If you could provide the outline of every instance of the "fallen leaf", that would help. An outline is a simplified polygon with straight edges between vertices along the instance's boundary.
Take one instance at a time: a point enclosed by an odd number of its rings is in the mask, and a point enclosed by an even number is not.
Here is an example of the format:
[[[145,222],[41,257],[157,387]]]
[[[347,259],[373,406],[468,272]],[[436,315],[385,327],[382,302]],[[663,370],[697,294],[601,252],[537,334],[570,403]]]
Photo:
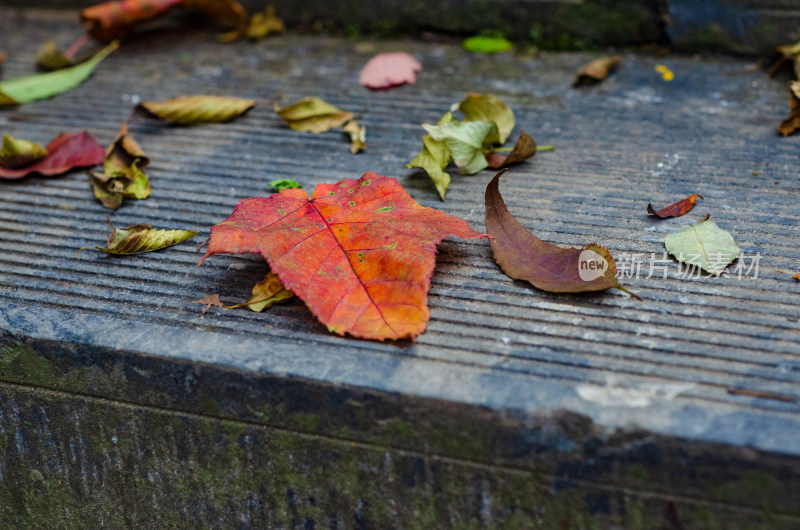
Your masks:
[[[502,52],[512,48],[513,44],[504,37],[502,33],[491,31],[483,31],[478,35],[465,39],[462,43],[463,48],[467,51],[474,53],[493,54]]]
[[[798,281],[800,281],[800,273],[797,273],[793,275],[792,278]]]
[[[85,8],[81,13],[81,21],[89,26],[87,31],[91,37],[102,42],[110,41],[132,30],[136,25],[161,16],[177,6],[191,7],[204,12],[210,17],[224,25],[236,26],[242,35],[246,31],[248,17],[245,9],[236,0],[113,0]]]
[[[76,168],[97,166],[103,162],[103,149],[87,131],[78,133],[61,133],[46,146],[47,156],[35,163],[18,169],[9,169],[0,167],[0,179],[14,179],[21,178],[34,173],[46,176],[53,176],[62,174]]]
[[[154,251],[162,249],[192,238],[197,235],[199,231],[173,230],[155,229],[149,224],[145,223],[122,229],[116,229],[108,218],[112,231],[107,243],[107,248],[95,246],[82,247],[77,252],[76,257],[85,249],[96,249],[106,253],[121,255],[128,255]]]
[[[6,61],[7,57],[5,53],[1,50],[0,51],[0,66],[2,66]]]
[[[697,194],[693,194],[662,209],[657,211],[652,206],[652,204],[648,204],[647,209],[648,213],[663,219],[673,217],[679,217],[689,212],[694,206],[698,198],[703,199],[701,195]]]
[[[489,144],[502,144],[508,139],[515,125],[515,120],[513,111],[494,95],[486,94],[470,93],[459,103],[457,109],[463,113],[465,122],[481,121],[494,123],[497,127],[497,135],[486,139]]]
[[[78,59],[68,56],[72,51],[62,52],[54,40],[48,40],[39,49],[37,53],[36,64],[42,69],[49,71],[61,70],[67,68],[83,63],[92,58],[92,55],[86,55]],[[78,48],[83,44],[83,40],[79,39],[79,43],[76,43]]]
[[[240,202],[230,217],[213,227],[207,252],[200,262],[217,253],[260,253],[285,286],[303,300],[313,313],[332,332],[379,340],[415,337],[424,331],[429,315],[426,300],[435,261],[436,244],[446,237],[481,238],[489,236],[474,231],[462,220],[416,203],[396,180],[368,172],[359,179],[318,185],[310,200],[304,191],[289,189],[265,198],[246,199]]]
[[[381,53],[371,58],[360,71],[360,84],[372,90],[382,90],[415,83],[416,77],[416,72],[422,70],[421,64],[410,54],[403,52],[395,53]]]
[[[252,100],[234,97],[201,96],[187,96],[159,101],[142,102],[138,105],[150,113],[170,123],[182,125],[200,123],[213,123],[226,122],[242,115],[255,106],[256,102]]]
[[[246,34],[247,38],[258,40],[274,34],[282,34],[285,30],[285,26],[283,20],[277,17],[274,6],[269,5],[264,12],[254,14],[250,19]]]
[[[265,279],[255,285],[252,290],[251,296],[245,303],[228,306],[224,306],[228,309],[233,309],[246,306],[251,310],[259,313],[275,304],[287,301],[294,297],[294,293],[290,290],[286,289],[277,274],[271,272],[266,275]]]
[[[277,192],[286,189],[299,189],[303,187],[292,179],[276,179],[269,182],[269,185],[272,190]]]
[[[502,155],[496,152],[490,153],[486,156],[489,168],[498,169],[513,164],[520,163],[534,156],[538,150],[535,142],[532,137],[521,131],[518,141],[508,155]]]
[[[105,207],[115,209],[120,207],[124,198],[143,199],[149,197],[151,190],[148,176],[142,169],[149,165],[150,161],[136,141],[128,134],[127,123],[123,123],[117,137],[107,150],[105,156],[103,173],[89,172],[89,179],[96,197]]]
[[[219,298],[219,294],[213,294],[191,302],[197,304],[206,305],[205,309],[204,309],[199,318],[202,319],[211,306],[224,307]]]
[[[655,71],[661,74],[664,81],[670,82],[674,80],[674,73],[668,66],[664,65],[655,65]]]
[[[579,68],[573,82],[573,86],[580,86],[590,84],[596,84],[604,80],[621,63],[622,57],[618,55],[606,57],[598,58],[586,64]]]
[[[34,163],[45,158],[48,154],[47,149],[33,142],[15,138],[8,134],[4,134],[2,145],[0,149],[0,168],[17,169]]]
[[[351,153],[356,154],[361,151],[365,150],[366,146],[366,139],[365,141],[366,129],[364,126],[359,126],[357,122],[354,120],[349,122],[344,126],[343,131],[350,136],[351,142],[350,149]]]
[[[488,139],[497,136],[497,127],[494,123],[483,121],[457,122],[453,121],[439,125],[422,124],[424,128],[434,140],[444,143],[451,155],[456,165],[461,169],[463,174],[473,174],[487,167],[488,163],[484,154],[484,148],[487,147]]]
[[[790,107],[790,117],[783,121],[778,128],[779,133],[784,136],[789,135],[797,131],[800,127],[800,81],[792,81],[789,87],[790,97],[789,101]]]
[[[46,99],[76,87],[89,77],[98,63],[119,47],[116,41],[110,44],[91,58],[81,64],[53,72],[42,73],[0,82],[0,107],[25,103],[37,100]]]
[[[408,168],[418,167],[424,169],[434,183],[437,190],[443,202],[450,183],[450,175],[443,170],[448,164],[451,157],[450,152],[444,142],[437,141],[430,135],[426,135],[422,138],[424,146],[422,151],[410,162],[405,166]]]
[[[583,249],[563,248],[545,242],[537,238],[529,231],[509,212],[499,191],[498,182],[505,169],[496,174],[487,187],[485,195],[486,213],[486,230],[492,237],[490,244],[495,260],[506,275],[513,279],[528,281],[537,288],[549,292],[572,293],[618,288],[639,299],[619,284],[613,258],[607,249],[593,243]]]
[[[681,227],[678,232],[667,235],[665,239],[665,246],[668,253],[672,255],[680,262],[697,267],[713,275],[719,276],[727,266],[740,255],[741,251],[730,233],[719,228],[713,221],[703,220],[701,222]]]
[[[160,16],[180,4],[182,0],[115,0],[101,3],[84,9],[80,13],[81,21],[89,26],[87,31],[93,38],[102,42],[110,41],[139,23]]]
[[[339,109],[316,97],[307,97],[281,109],[276,101],[274,108],[275,112],[283,118],[292,130],[316,133],[325,132],[334,127],[340,127],[353,118],[353,114]]]

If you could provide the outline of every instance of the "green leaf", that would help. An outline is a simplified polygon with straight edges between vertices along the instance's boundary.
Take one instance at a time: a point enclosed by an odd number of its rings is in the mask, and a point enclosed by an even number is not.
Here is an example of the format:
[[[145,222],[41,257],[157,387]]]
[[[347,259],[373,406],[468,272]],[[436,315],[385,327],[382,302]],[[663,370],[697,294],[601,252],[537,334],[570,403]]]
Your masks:
[[[682,227],[678,232],[666,236],[665,241],[666,250],[680,262],[697,266],[709,273],[717,276],[722,273],[727,266],[740,255],[741,251],[730,233],[721,229],[712,221],[705,220],[700,222]]]
[[[96,249],[110,254],[127,255],[154,251],[171,246],[191,238],[197,235],[197,231],[155,229],[149,224],[141,224],[122,229],[115,229],[109,220],[112,231],[107,243],[107,248],[93,246],[83,247],[78,250],[76,257],[85,249]]]
[[[271,272],[266,275],[264,280],[258,283],[253,287],[250,299],[243,303],[230,306],[224,306],[228,309],[233,309],[246,306],[253,311],[260,312],[268,308],[277,303],[284,302],[294,297],[293,291],[286,289],[277,274]]]
[[[256,102],[252,100],[234,97],[200,96],[186,96],[160,101],[142,102],[140,106],[152,114],[170,123],[182,125],[198,123],[214,123],[227,122],[245,113],[255,106]]]
[[[458,109],[465,115],[464,122],[481,121],[494,123],[497,127],[499,135],[487,138],[487,142],[491,144],[502,144],[508,139],[515,125],[515,120],[513,111],[494,95],[486,94],[471,93],[458,104]]]
[[[2,148],[0,148],[0,167],[11,169],[15,169],[23,167],[45,158],[48,153],[47,149],[33,142],[17,139],[8,134],[4,134],[2,144]]]
[[[306,97],[286,107],[281,108],[275,102],[274,109],[286,122],[292,130],[316,133],[325,132],[334,127],[340,127],[353,118],[353,114],[339,109],[316,97]]]
[[[456,165],[466,174],[474,174],[487,167],[488,163],[483,151],[487,137],[491,138],[498,134],[497,127],[494,123],[481,121],[472,121],[470,122],[452,122],[434,126],[427,124],[423,124],[423,128],[437,141],[443,142],[449,150]]]
[[[52,97],[56,95],[76,87],[89,77],[98,63],[111,53],[118,48],[118,42],[114,41],[87,61],[78,65],[53,72],[12,79],[0,83],[0,106],[20,104]]]
[[[285,189],[301,189],[302,186],[292,179],[276,179],[269,182],[269,185],[272,190],[278,192]]]
[[[445,200],[445,196],[451,180],[450,175],[443,170],[448,164],[451,158],[449,150],[444,142],[437,141],[430,135],[426,135],[422,138],[424,146],[423,150],[410,162],[405,166],[408,168],[418,167],[424,169],[432,180],[442,200]]]
[[[493,54],[502,52],[512,48],[513,44],[504,37],[501,32],[485,31],[480,34],[466,39],[462,43],[463,48],[467,51],[474,53]]]

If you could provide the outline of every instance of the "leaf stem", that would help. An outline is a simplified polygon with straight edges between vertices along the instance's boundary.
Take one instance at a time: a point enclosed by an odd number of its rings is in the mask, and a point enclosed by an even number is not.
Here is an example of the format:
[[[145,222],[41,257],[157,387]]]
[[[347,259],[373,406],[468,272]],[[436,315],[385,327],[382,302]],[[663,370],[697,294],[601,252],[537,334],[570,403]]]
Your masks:
[[[555,146],[551,145],[546,145],[544,146],[537,146],[537,151],[553,151],[557,148]]]

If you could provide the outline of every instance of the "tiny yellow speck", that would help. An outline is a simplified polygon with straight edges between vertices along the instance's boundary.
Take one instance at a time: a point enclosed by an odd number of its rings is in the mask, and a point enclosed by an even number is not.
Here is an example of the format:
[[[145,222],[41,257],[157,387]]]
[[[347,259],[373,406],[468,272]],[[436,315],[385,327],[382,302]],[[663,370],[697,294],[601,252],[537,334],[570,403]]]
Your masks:
[[[759,176],[759,172],[754,170],[753,172],[752,172],[754,176]]]
[[[665,65],[657,65],[655,68],[656,72],[662,74],[662,79],[668,82],[674,80],[674,73]]]

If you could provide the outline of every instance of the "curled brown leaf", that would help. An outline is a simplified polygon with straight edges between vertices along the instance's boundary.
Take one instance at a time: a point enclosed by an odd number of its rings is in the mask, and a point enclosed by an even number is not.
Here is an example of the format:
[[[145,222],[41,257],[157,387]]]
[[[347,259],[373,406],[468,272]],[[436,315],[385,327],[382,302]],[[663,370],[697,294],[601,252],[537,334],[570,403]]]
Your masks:
[[[790,116],[782,122],[778,128],[778,131],[781,135],[786,136],[796,132],[800,127],[800,81],[793,81],[789,86],[789,92]]]
[[[619,54],[614,56],[604,57],[596,59],[584,65],[578,69],[576,76],[573,81],[573,86],[579,86],[591,84],[596,84],[604,80],[610,73],[614,71],[621,62],[622,58]]]
[[[653,208],[652,204],[648,204],[647,209],[648,213],[663,219],[673,217],[679,217],[689,212],[694,206],[698,198],[703,199],[701,195],[697,194],[693,194],[662,209],[657,211]]]
[[[522,162],[534,156],[537,151],[536,143],[532,137],[521,131],[518,141],[508,155],[503,155],[496,152],[489,153],[486,157],[489,168],[498,169],[510,165]]]

